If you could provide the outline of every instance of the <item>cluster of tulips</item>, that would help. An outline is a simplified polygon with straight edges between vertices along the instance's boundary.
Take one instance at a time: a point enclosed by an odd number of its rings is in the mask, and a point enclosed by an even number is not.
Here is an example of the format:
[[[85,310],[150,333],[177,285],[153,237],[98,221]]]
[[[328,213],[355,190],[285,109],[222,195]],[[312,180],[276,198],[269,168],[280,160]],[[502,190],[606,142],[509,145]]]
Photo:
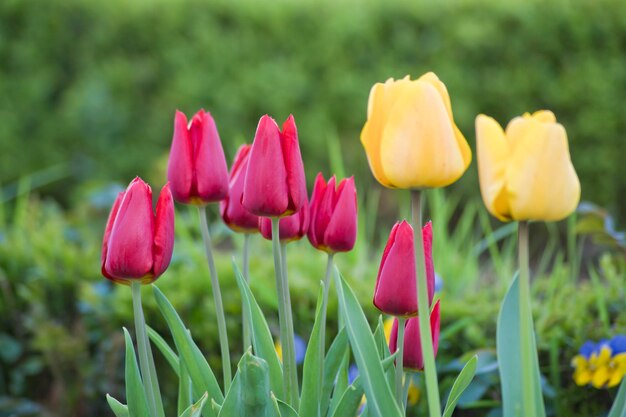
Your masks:
[[[371,91],[361,140],[374,176],[385,187],[411,190],[412,222],[400,221],[391,230],[378,273],[372,302],[382,312],[395,317],[390,339],[386,342],[381,319],[373,333],[352,290],[332,263],[335,254],[353,249],[357,232],[356,188],[353,177],[339,181],[318,175],[309,201],[295,120],[291,115],[280,128],[267,114],[260,119],[252,145],[241,146],[229,173],[216,126],[210,114],[201,110],[188,122],[184,114],[177,111],[168,169],[168,183],[162,189],[154,215],[150,187],[137,177],[115,201],[105,230],[102,255],[102,272],[108,279],[132,286],[139,366],[130,336],[125,330],[127,345],[126,373],[127,405],[108,396],[109,403],[117,416],[165,416],[150,345],[158,347],[179,377],[178,416],[206,416],[399,417],[405,415],[410,380],[404,372],[424,371],[429,417],[449,417],[476,370],[476,357],[470,359],[457,378],[442,411],[435,361],[439,333],[440,301],[434,302],[434,268],[431,254],[432,228],[446,225],[423,224],[421,210],[427,189],[449,186],[463,175],[471,161],[471,149],[454,121],[447,89],[434,73],[428,73],[416,80],[407,78],[375,84]],[[489,212],[502,221],[519,221],[519,273],[514,278],[500,310],[497,341],[505,416],[545,416],[532,320],[528,260],[528,222],[562,220],[577,207],[581,188],[570,159],[565,130],[548,110],[514,118],[504,131],[495,120],[481,114],[476,120],[478,167],[482,197]],[[171,332],[175,349],[145,324],[141,307],[140,286],[154,281],[169,265],[174,243],[174,200],[198,207],[218,325],[224,381],[221,387],[190,333],[165,296],[153,285],[155,298]],[[207,221],[206,205],[219,202],[222,219],[231,229],[244,235],[243,272],[233,263],[242,298],[244,353],[232,378],[226,325]],[[286,263],[286,245],[307,235],[312,246],[329,254],[326,273],[320,287],[314,325],[305,355],[301,378],[296,367],[292,314]],[[282,362],[277,355],[267,323],[249,287],[248,239],[255,231],[272,241],[278,301]],[[332,275],[340,305],[340,331],[326,350],[326,310]],[[348,381],[349,353],[358,366],[359,378]],[[364,394],[365,406],[359,407]]]

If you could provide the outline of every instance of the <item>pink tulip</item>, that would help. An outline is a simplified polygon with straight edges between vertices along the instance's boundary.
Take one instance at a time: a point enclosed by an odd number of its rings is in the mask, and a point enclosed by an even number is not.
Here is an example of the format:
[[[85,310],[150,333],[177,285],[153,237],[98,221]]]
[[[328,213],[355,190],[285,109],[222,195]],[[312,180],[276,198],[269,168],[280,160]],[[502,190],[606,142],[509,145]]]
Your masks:
[[[420,336],[419,318],[415,317],[407,320],[405,324],[404,346],[403,357],[403,365],[404,369],[410,369],[416,371],[422,371],[424,368],[424,364]],[[437,356],[440,328],[440,302],[438,301],[435,305],[430,315],[430,323],[434,353],[435,357]],[[391,353],[396,352],[397,348],[398,320],[395,318],[390,335],[389,348]]]
[[[297,213],[284,217],[279,220],[279,240],[283,242],[290,242],[299,240],[306,235],[309,225],[310,216],[309,213],[310,210],[308,204],[305,204]],[[272,239],[271,219],[266,217],[259,217],[259,221],[258,226],[262,236],[268,240]]]
[[[234,159],[230,174],[229,189],[229,193],[228,197],[220,202],[220,210],[223,221],[228,226],[234,231],[244,233],[253,233],[258,232],[258,227],[259,217],[249,212],[242,206],[241,201],[245,177],[251,145],[244,144],[239,149]]]
[[[299,146],[296,125],[292,115],[284,122],[282,133],[274,120],[266,114],[260,119],[250,153],[243,189],[242,204],[248,211],[259,216],[270,217],[282,217],[298,212],[306,202],[307,194],[304,169]]]
[[[308,233],[309,242],[316,248],[330,253],[350,251],[354,247],[357,231],[357,211],[356,190],[353,177],[342,180],[335,190],[336,177],[334,176],[326,183],[321,173],[318,173],[311,198],[311,223]]]
[[[382,257],[375,288],[373,303],[378,309],[387,314],[404,317],[416,316],[418,311],[416,281],[416,268],[413,229],[407,221],[394,224]],[[428,222],[423,228],[423,240],[427,274],[428,302],[430,307],[434,294],[434,283],[435,277],[432,258],[432,223]]]
[[[228,193],[228,169],[216,125],[210,113],[200,110],[194,116],[188,125],[186,115],[177,110],[175,117],[174,132],[168,164],[167,176],[174,199],[179,202],[187,204],[202,205],[219,201],[227,197]]]
[[[174,242],[174,206],[171,192],[168,183],[164,186],[160,193],[156,208],[156,216],[153,212],[152,205],[152,192],[150,186],[138,177],[133,180],[125,191],[119,194],[111,210],[107,223],[103,240],[101,270],[105,277],[119,283],[128,284],[133,280],[141,280],[143,284],[155,281],[167,268],[171,259]]]

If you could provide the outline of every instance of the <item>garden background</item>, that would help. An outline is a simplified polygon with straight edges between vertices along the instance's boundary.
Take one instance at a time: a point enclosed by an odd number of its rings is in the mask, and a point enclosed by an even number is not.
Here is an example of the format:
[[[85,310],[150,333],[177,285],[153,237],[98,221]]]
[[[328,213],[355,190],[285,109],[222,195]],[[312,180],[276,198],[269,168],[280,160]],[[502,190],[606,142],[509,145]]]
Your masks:
[[[377,81],[434,71],[448,86],[457,124],[475,150],[474,117],[483,112],[503,123],[526,111],[549,108],[567,129],[573,161],[581,181],[583,205],[575,216],[557,224],[531,225],[534,310],[549,413],[560,416],[599,416],[608,409],[615,391],[574,386],[570,361],[582,343],[626,332],[626,243],[618,230],[626,228],[626,113],[626,3],[619,0],[494,2],[483,0],[369,2],[361,1],[236,2],[187,0],[93,1],[3,0],[0,7],[0,416],[110,415],[104,393],[123,398],[123,326],[133,326],[129,288],[113,286],[100,275],[100,245],[106,215],[117,192],[137,174],[157,188],[163,183],[176,108],[190,115],[202,106],[214,115],[229,162],[240,143],[252,141],[258,118],[266,112],[282,121],[292,112],[296,119],[310,188],[315,174],[355,175],[360,205],[360,231],[354,252],[336,257],[340,268],[356,289],[373,323],[378,315],[370,303],[382,245],[394,220],[408,216],[405,203],[373,180],[359,141],[370,87]],[[515,267],[515,228],[492,220],[481,203],[475,161],[459,183],[429,196],[426,216],[434,220],[434,267],[442,279],[442,339],[437,367],[444,378],[458,369],[460,355],[480,351],[481,363],[477,379],[463,399],[458,416],[497,416],[499,389],[495,359],[495,324],[500,301]],[[215,369],[219,369],[218,346],[212,300],[194,211],[178,209],[176,249],[170,269],[157,282],[187,322]],[[306,340],[313,318],[317,284],[323,273],[324,257],[300,241],[289,258],[296,331]],[[218,262],[233,348],[238,350],[241,304],[230,266],[230,250],[240,248],[242,241],[227,230],[212,207],[213,229],[221,253]],[[254,240],[251,287],[278,330],[269,241]],[[160,330],[165,326],[146,293],[147,322]],[[329,318],[335,317],[336,301],[331,299]],[[176,393],[175,385],[164,383],[164,392]],[[484,239],[493,229],[496,239]],[[163,381],[170,370],[162,366]]]

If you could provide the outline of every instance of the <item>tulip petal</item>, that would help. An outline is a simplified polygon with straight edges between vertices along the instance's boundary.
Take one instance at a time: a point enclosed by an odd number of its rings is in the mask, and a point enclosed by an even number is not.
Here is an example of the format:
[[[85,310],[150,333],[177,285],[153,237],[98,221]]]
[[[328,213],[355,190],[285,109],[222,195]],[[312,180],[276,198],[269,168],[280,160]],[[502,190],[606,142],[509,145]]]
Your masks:
[[[333,213],[335,194],[335,185],[336,179],[334,175],[329,180],[324,193],[319,204],[317,204],[316,215],[315,219],[313,220],[314,224],[315,238],[318,244],[317,247],[326,249],[324,239],[324,235],[330,221]]]
[[[283,125],[283,129],[281,135],[281,144],[287,178],[287,182],[289,197],[288,212],[297,212],[306,203],[307,195],[305,173],[300,149],[298,139],[297,129],[293,115],[290,115]]]
[[[446,186],[457,180],[466,169],[466,164],[457,140],[444,103],[437,89],[427,82],[416,81],[403,91],[389,111],[389,116],[383,131],[381,145],[381,160],[385,175],[394,186],[402,188],[439,187]]]
[[[266,115],[260,119],[250,153],[248,165],[246,172],[242,202],[244,208],[256,215],[269,217],[280,216],[288,211],[289,197],[287,182],[287,174],[281,146],[280,133],[278,126],[272,118]]]
[[[101,271],[104,276],[110,279],[114,278],[108,274],[105,267],[107,253],[108,251],[108,243],[112,228],[116,218],[121,203],[124,196],[125,192],[120,192],[116,198],[110,212],[105,229],[103,239],[101,259]]]
[[[170,263],[172,255],[174,243],[174,220],[175,218],[173,198],[168,183],[162,189],[160,193],[156,208],[156,215],[153,252],[153,273],[155,279],[164,273]]]
[[[482,197],[485,205],[490,213],[502,221],[511,220],[511,216],[506,185],[506,172],[510,156],[510,149],[504,132],[500,126],[493,118],[480,114],[476,119],[476,139],[479,180]]]
[[[249,153],[251,145],[242,145],[236,153],[230,175],[228,197],[220,202],[220,213],[225,224],[235,231],[242,232],[257,232],[258,217],[247,210],[242,206],[241,201]]]
[[[356,190],[353,176],[341,182],[338,192],[339,194],[331,217],[323,237],[324,246],[331,248],[333,252],[339,252],[350,251],[354,246],[356,240],[357,228],[357,213]]]
[[[224,153],[217,128],[211,114],[202,112],[202,134],[201,139],[195,147],[195,161],[194,165],[195,169],[196,188],[198,196],[203,202],[215,202],[224,199],[228,194],[228,169]]]
[[[432,242],[433,238],[432,227],[432,222],[428,221],[422,230],[423,241],[427,283],[428,299],[428,305],[430,306],[434,297],[435,289],[435,275],[433,262],[432,255]]]
[[[525,121],[527,126],[518,130],[514,124],[513,129],[515,145],[508,165],[506,178],[512,217],[518,220],[533,220],[556,221],[565,218],[575,210],[580,198],[580,184],[570,158],[566,132],[562,125],[555,123],[544,123],[533,117]],[[544,112],[540,117],[547,117]]]
[[[321,240],[317,238],[317,212],[326,191],[327,185],[320,171],[316,177],[310,203],[310,217],[311,219],[308,231],[308,238],[310,242],[315,248],[319,248],[323,239]]]
[[[182,112],[176,111],[174,126],[174,133],[168,163],[167,176],[174,198],[178,201],[185,202],[189,202],[193,181],[193,151],[187,127],[187,118]]]
[[[153,257],[154,215],[152,211],[152,194],[149,186],[138,177],[131,182],[127,189],[122,200],[109,236],[105,268],[110,275],[116,278],[142,278],[151,273],[153,264]]]

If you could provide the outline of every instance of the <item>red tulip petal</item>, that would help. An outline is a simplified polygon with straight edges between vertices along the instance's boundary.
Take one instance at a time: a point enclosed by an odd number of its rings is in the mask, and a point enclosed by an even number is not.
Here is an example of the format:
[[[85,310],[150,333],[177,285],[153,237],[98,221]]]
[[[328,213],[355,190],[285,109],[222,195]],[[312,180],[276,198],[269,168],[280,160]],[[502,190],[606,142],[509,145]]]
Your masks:
[[[389,346],[389,350],[391,354],[395,353],[397,349],[397,342],[398,328],[399,324],[397,319],[396,317],[393,321],[392,328],[390,333]]]
[[[167,176],[173,196],[178,201],[185,203],[190,201],[193,179],[193,151],[187,127],[187,118],[182,112],[176,111],[174,127],[174,133],[168,163]]]
[[[228,169],[224,153],[216,125],[210,113],[202,113],[200,118],[201,122],[201,134],[199,140],[195,140],[195,160],[194,162],[197,197],[204,202],[216,202],[225,198],[228,194]],[[192,129],[192,138],[195,136]]]
[[[131,182],[127,189],[122,200],[109,237],[105,266],[106,271],[115,278],[141,278],[151,273],[153,264],[153,242],[155,221],[152,209],[152,194],[149,186],[138,177]]]
[[[357,228],[357,213],[356,190],[354,183],[354,177],[342,180],[339,187],[338,196],[331,218],[325,231],[323,241],[325,246],[336,252],[341,252],[350,251],[354,246],[356,240]]]
[[[434,306],[430,315],[430,321],[432,336],[434,355],[436,357],[438,352],[440,329],[440,299]]]
[[[403,357],[405,369],[406,368],[420,371],[424,369],[424,365],[420,334],[419,317],[415,317],[408,320],[405,330],[404,353]],[[430,313],[431,338],[433,345],[433,351],[436,358],[438,350],[440,327],[440,302],[438,301],[435,305]]]
[[[103,238],[102,250],[101,257],[101,270],[103,275],[111,280],[113,278],[106,270],[105,266],[108,249],[108,243],[112,228],[114,223],[121,203],[124,196],[125,192],[120,192],[116,198],[111,209],[107,222]]]
[[[287,212],[289,201],[287,182],[287,175],[284,163],[283,153],[281,148],[280,131],[275,121],[270,117],[266,115],[260,119],[252,146],[245,178],[242,203],[246,209],[256,215],[269,217],[280,216]]]
[[[335,188],[335,178],[333,175],[328,182],[323,196],[321,198],[319,204],[317,204],[316,216],[314,220],[315,224],[315,237],[318,243],[318,245],[326,250],[326,243],[324,239],[325,232],[332,217],[333,211]]]
[[[154,279],[160,276],[167,268],[171,260],[174,243],[174,219],[175,219],[173,198],[168,183],[162,189],[160,193],[156,208],[156,215],[153,254],[154,263],[153,268]]]
[[[313,247],[320,248],[322,241],[317,239],[317,232],[316,221],[318,208],[325,194],[327,185],[320,171],[316,177],[312,194],[310,204],[310,222],[308,232],[308,238]]]
[[[223,221],[232,229],[239,232],[256,232],[259,219],[257,216],[251,213],[242,206],[241,201],[249,153],[251,146],[243,144],[238,150],[234,160],[230,175],[229,188],[229,192],[228,197],[220,202],[220,211]]]
[[[297,129],[293,115],[290,115],[283,125],[281,137],[281,143],[284,160],[284,165],[286,170],[289,198],[288,211],[293,212],[297,212],[306,203],[307,195],[305,173],[301,154],[298,139]]]

